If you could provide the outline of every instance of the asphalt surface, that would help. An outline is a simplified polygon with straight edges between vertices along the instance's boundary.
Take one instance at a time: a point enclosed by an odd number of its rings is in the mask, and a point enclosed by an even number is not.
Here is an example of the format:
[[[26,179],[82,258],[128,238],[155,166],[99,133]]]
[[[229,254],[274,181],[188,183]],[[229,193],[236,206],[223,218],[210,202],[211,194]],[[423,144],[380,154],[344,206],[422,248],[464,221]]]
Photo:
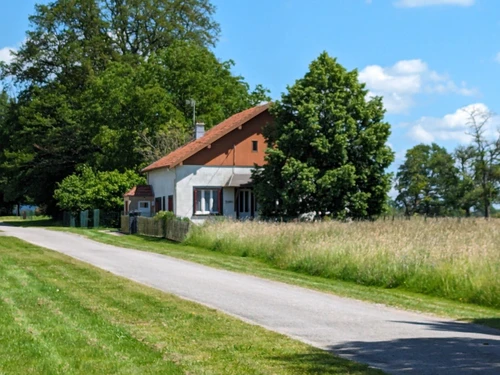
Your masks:
[[[157,254],[104,245],[76,235],[36,228],[24,228],[1,226],[1,230],[7,234],[37,245],[60,252],[116,274],[222,311],[239,318],[332,352],[343,357],[367,364],[393,374],[500,374],[500,331],[475,325],[456,322],[335,296],[285,284],[213,268]]]

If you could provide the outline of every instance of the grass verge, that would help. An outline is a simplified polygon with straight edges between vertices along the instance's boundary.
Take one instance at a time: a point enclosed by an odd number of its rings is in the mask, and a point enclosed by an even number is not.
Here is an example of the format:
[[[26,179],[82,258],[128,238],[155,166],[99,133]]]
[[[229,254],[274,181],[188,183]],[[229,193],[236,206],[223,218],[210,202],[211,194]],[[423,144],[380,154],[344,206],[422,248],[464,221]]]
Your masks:
[[[485,325],[494,328],[500,329],[500,310],[498,309],[454,301],[441,298],[408,291],[400,288],[389,289],[380,287],[358,285],[354,283],[303,274],[288,270],[281,269],[260,259],[235,255],[230,255],[202,248],[173,243],[162,239],[138,236],[115,236],[91,229],[53,227],[49,229],[66,231],[82,235],[99,242],[122,247],[157,253],[236,272],[244,273],[337,295],[386,305],[408,310],[433,314],[439,316]]]
[[[366,366],[345,360],[286,337],[240,321],[211,309],[175,297],[116,276],[55,252],[43,249],[9,237],[0,237],[0,374],[201,374],[381,374]]]

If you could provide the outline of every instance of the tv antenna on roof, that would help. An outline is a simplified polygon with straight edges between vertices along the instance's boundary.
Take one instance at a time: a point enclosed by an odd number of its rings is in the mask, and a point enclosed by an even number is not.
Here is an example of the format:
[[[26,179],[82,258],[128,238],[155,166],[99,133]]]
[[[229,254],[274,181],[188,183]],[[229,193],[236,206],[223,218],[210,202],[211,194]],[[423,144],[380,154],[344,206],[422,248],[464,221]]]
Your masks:
[[[188,99],[187,101],[186,99],[186,104],[192,106],[193,110],[193,126],[197,125],[196,124],[196,101],[193,99]]]

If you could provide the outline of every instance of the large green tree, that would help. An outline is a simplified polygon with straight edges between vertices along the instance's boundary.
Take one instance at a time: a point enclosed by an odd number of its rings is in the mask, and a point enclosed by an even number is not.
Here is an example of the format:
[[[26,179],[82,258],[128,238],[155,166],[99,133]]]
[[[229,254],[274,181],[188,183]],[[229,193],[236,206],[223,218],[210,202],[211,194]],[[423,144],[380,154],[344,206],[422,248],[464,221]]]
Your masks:
[[[143,152],[162,143],[170,145],[171,149],[160,147],[163,154],[183,143],[193,132],[192,116],[193,108],[186,102],[191,99],[195,100],[197,120],[205,122],[208,128],[230,116],[268,98],[259,86],[252,93],[244,79],[231,73],[231,62],[220,62],[213,53],[204,47],[192,43],[176,42],[169,47],[154,54],[140,65],[134,66],[121,62],[111,63],[105,71],[90,81],[82,99],[86,109],[84,123],[96,130],[92,142],[97,147],[90,164],[102,169],[120,169],[135,168],[151,161]]]
[[[233,75],[231,71],[234,65],[234,61],[219,61],[212,51],[191,42],[178,41],[171,46],[158,52],[148,60],[147,68],[151,74],[154,74],[160,84],[172,97],[173,103],[176,108],[181,109],[186,119],[191,119],[193,108],[187,102],[192,99],[196,101],[196,109],[197,119],[203,122],[209,127],[217,124],[232,115],[243,110],[256,105],[263,101],[269,101],[268,91],[258,84],[252,91],[242,77]]]
[[[457,173],[454,160],[452,155],[448,153],[446,149],[434,143],[431,145],[421,144],[413,147],[407,151],[405,161],[399,168],[396,178],[396,187],[398,194],[396,201],[404,206],[406,215],[412,215],[415,213],[430,215],[443,215],[453,209],[454,200],[456,199]]]
[[[11,200],[23,200],[23,197],[30,197],[36,204],[46,206],[50,214],[57,210],[52,196],[56,183],[74,171],[76,166],[85,162],[87,156],[94,151],[90,129],[81,123],[82,104],[79,97],[58,83],[54,82],[43,87],[34,87],[23,92],[9,109],[8,128],[3,137],[6,143],[2,157],[2,174],[8,177],[8,185],[5,190]]]
[[[3,90],[0,93],[0,155],[6,146],[4,134],[6,134],[8,125],[8,117],[9,107],[11,104],[8,94]],[[5,196],[5,189],[8,184],[8,180],[6,175],[0,174],[0,215],[6,215],[11,213],[14,202],[9,203]]]
[[[170,46],[174,42],[180,40],[189,41],[206,47],[215,45],[219,35],[219,25],[213,19],[215,8],[209,0],[56,0],[47,4],[36,5],[35,14],[30,17],[31,28],[27,33],[27,38],[15,56],[13,63],[8,68],[8,74],[15,77],[17,81],[41,84],[57,79],[66,85],[78,86],[85,83],[87,77],[104,69],[110,61],[125,60],[130,62],[137,61],[138,56],[146,57],[155,52]]]
[[[13,81],[19,93],[13,105],[8,108],[8,124],[2,132],[1,174],[8,182],[3,190],[10,200],[18,200],[28,196],[37,204],[46,206],[50,214],[58,210],[52,194],[58,183],[74,172],[83,163],[99,170],[115,170],[140,169],[154,155],[167,151],[188,139],[192,131],[192,115],[185,99],[195,99],[199,118],[210,126],[228,116],[266,98],[266,91],[259,85],[252,93],[242,78],[231,74],[231,62],[220,62],[209,49],[218,39],[219,25],[212,19],[215,9],[209,0],[57,0],[45,5],[37,5],[26,40],[10,64],[1,65],[2,77]]]
[[[263,168],[254,171],[255,191],[263,216],[291,216],[314,211],[324,215],[328,213],[334,217],[370,218],[380,214],[383,210],[392,177],[385,171],[393,160],[393,153],[387,145],[387,140],[390,134],[390,125],[384,121],[384,110],[381,97],[367,98],[368,92],[363,84],[359,82],[357,70],[348,71],[325,52],[310,64],[309,71],[283,94],[281,100],[275,103],[271,110],[276,119],[275,124],[266,130],[266,137],[269,144],[266,157],[267,163]]]

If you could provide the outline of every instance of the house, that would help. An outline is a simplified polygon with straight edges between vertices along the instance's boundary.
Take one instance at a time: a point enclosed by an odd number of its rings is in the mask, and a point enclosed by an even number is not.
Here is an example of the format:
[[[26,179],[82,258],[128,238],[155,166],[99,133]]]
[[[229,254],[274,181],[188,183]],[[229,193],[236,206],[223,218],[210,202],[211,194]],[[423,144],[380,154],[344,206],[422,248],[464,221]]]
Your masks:
[[[269,103],[238,113],[205,132],[202,124],[196,124],[195,140],[179,148],[145,168],[143,172],[147,174],[147,181],[154,193],[153,212],[172,211],[176,216],[189,218],[195,222],[201,222],[211,215],[221,215],[238,219],[248,219],[256,216],[257,206],[252,189],[251,172],[255,165],[260,166],[264,164],[265,151],[267,147],[263,134],[263,128],[274,120],[269,112]]]
[[[152,209],[154,200],[154,193],[152,187],[148,185],[139,185],[132,188],[131,190],[124,194],[124,210],[125,216],[133,212],[137,212],[141,214],[141,216],[151,216]]]

